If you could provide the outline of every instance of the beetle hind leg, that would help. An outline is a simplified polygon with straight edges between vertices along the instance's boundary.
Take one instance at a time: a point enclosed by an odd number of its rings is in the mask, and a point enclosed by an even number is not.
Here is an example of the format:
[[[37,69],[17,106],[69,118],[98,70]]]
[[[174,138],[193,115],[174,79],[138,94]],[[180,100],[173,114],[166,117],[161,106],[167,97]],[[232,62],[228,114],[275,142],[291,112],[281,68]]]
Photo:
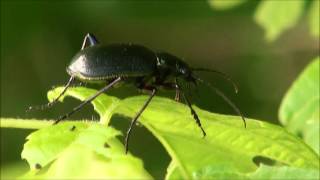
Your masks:
[[[93,34],[89,33],[85,36],[81,49],[82,50],[87,47],[93,46],[98,44],[99,42],[95,36]]]
[[[27,112],[35,110],[43,110],[49,108],[50,108],[59,101],[60,98],[64,95],[66,91],[73,83],[75,79],[73,76],[69,79],[69,80],[65,85],[63,91],[52,101],[46,104],[42,105],[35,106],[31,106],[26,110]]]
[[[96,93],[84,101],[79,105],[74,108],[68,113],[62,116],[61,116],[56,120],[55,120],[54,124],[58,124],[61,120],[65,119],[72,115],[74,113],[81,109],[83,106],[91,102],[92,101],[101,94],[105,92],[110,88],[116,84],[123,79],[120,78],[122,77],[118,77],[118,78],[113,80],[112,82],[101,89]]]

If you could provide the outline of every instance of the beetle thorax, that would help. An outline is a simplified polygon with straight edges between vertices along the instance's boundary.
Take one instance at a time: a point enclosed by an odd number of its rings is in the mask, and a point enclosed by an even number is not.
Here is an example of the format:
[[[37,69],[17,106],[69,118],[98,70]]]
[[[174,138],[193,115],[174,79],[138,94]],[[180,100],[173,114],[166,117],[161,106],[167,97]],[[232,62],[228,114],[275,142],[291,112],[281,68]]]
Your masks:
[[[183,78],[187,80],[191,77],[192,72],[188,65],[185,63],[180,59],[179,58],[168,53],[160,52],[162,53],[157,53],[157,63],[158,69],[161,75],[164,76],[168,76],[179,77]]]

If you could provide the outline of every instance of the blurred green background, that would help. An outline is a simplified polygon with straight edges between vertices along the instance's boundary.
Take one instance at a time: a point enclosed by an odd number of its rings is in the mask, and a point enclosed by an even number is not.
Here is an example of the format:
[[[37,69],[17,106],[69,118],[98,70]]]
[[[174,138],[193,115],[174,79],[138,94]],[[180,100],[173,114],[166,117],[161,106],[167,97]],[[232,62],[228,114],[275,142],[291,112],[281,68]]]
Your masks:
[[[48,2],[26,1],[1,1],[1,117],[53,119],[70,110],[80,102],[67,97],[65,103],[60,104],[49,110],[28,113],[24,112],[28,106],[47,103],[46,92],[54,86],[62,85],[67,81],[68,76],[65,69],[73,55],[80,49],[83,39],[87,32],[94,33],[102,43],[138,43],[155,50],[167,51],[182,58],[193,67],[204,67],[218,70],[230,75],[238,84],[240,89],[239,94],[234,95],[232,86],[214,74],[206,73],[199,73],[202,78],[218,87],[226,93],[247,117],[261,119],[274,123],[278,123],[277,113],[282,98],[292,82],[308,62],[318,54],[318,48],[319,40],[310,36],[305,13],[295,27],[285,32],[275,41],[271,43],[266,42],[263,30],[254,22],[253,15],[259,1],[249,1],[229,11],[219,11],[212,8],[207,1],[137,1],[65,1]],[[133,154],[143,159],[147,170],[155,177],[163,177],[170,160],[170,158],[157,140],[144,128],[139,126],[133,131],[130,150]],[[32,131],[15,129],[1,129],[1,168],[20,161],[20,155],[26,135]],[[209,111],[218,113],[235,114],[229,106],[207,88],[203,86],[199,86],[193,97],[193,103],[200,107]],[[112,90],[108,93],[122,98],[140,94],[135,88],[129,86]],[[88,106],[82,111],[74,115],[71,119],[88,119],[97,120],[98,116],[94,113],[93,108]],[[116,116],[112,121],[113,126],[125,131],[129,124],[129,119]],[[162,96],[174,97],[174,92],[162,92]],[[97,88],[98,86],[87,86]]]

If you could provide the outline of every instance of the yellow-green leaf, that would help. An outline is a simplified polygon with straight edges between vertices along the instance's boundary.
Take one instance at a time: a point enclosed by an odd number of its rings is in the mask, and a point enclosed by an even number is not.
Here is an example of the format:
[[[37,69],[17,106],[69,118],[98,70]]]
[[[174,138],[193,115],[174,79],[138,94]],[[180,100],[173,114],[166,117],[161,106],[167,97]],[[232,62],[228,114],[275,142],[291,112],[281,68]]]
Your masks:
[[[294,82],[286,94],[281,104],[279,112],[279,118],[282,124],[290,131],[298,135],[302,135],[302,138],[319,154],[319,117],[319,110],[320,108],[319,103],[320,99],[319,92],[319,72],[320,60],[318,56],[308,65]]]
[[[207,133],[206,137],[202,139],[202,132],[196,124],[187,106],[166,98],[155,97],[140,117],[139,121],[156,136],[168,152],[177,168],[179,172],[172,171],[172,174],[179,175],[186,179],[190,179],[194,177],[194,173],[200,172],[207,167],[224,167],[224,169],[231,169],[233,174],[254,172],[258,168],[253,159],[261,156],[292,167],[314,169],[319,168],[319,157],[304,143],[298,138],[288,133],[284,128],[261,121],[251,119],[247,119],[247,128],[244,128],[241,118],[236,116],[223,115],[207,112],[196,107],[195,108]],[[126,116],[130,119],[138,112],[146,100],[148,96],[138,96],[136,97],[130,97],[119,101],[113,111],[108,112],[120,114]],[[67,92],[67,95],[72,95],[74,88]],[[103,93],[102,98],[108,97]],[[134,138],[134,132],[130,135]],[[78,89],[77,93],[82,93]],[[93,100],[93,104],[97,102]],[[102,120],[107,122],[110,120]],[[85,88],[80,89],[85,91]],[[112,117],[110,115],[105,117]]]
[[[22,154],[22,158],[27,160],[32,170],[22,178],[32,179],[36,178],[47,179],[68,179],[72,178],[91,179],[100,179],[104,178],[109,179],[127,179],[133,177],[143,179],[150,179],[152,178],[144,168],[141,160],[129,154],[125,154],[123,144],[115,137],[121,133],[110,127],[107,127],[100,124],[93,123],[89,124],[84,122],[65,122],[60,124],[44,128],[34,132],[28,136],[28,140],[25,144]]]

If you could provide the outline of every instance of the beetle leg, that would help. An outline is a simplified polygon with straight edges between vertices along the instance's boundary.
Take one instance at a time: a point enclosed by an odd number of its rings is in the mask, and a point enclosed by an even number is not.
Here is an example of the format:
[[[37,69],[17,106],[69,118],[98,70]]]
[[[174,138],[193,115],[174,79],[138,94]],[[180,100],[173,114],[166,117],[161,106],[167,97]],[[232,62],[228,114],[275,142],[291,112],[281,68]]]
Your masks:
[[[68,117],[79,110],[80,109],[85,105],[91,102],[92,101],[98,96],[106,91],[111,87],[117,83],[122,80],[121,77],[119,77],[113,81],[100,90],[98,92],[87,99],[79,105],[77,107],[73,108],[73,110],[63,116],[61,116],[53,123],[55,124],[59,123],[62,120]]]
[[[89,46],[93,46],[99,43],[99,42],[95,36],[93,34],[89,33],[85,36],[81,49],[82,50],[87,47]]]
[[[157,90],[156,88],[152,87],[152,91],[149,97],[143,106],[140,110],[132,120],[130,125],[127,131],[127,133],[125,139],[125,151],[127,154],[128,150],[129,143],[129,139],[131,132],[131,131],[133,127],[142,113],[146,108],[154,96],[156,94]],[[149,87],[144,89],[149,90],[150,90]]]
[[[180,89],[177,83],[177,78],[176,77],[175,82],[174,86],[175,84],[176,93],[175,97],[175,101],[179,102],[180,100]]]
[[[203,137],[207,136],[206,135],[206,133],[202,127],[200,120],[198,116],[192,106],[189,99],[188,99],[184,93],[182,93],[183,98],[184,98],[187,103],[187,104],[189,107],[191,111],[191,113],[197,124],[200,128],[203,134]]]
[[[76,79],[73,77],[71,77],[64,87],[63,91],[60,93],[58,97],[57,97],[52,101],[46,104],[37,106],[31,106],[27,109],[27,113],[29,111],[35,110],[39,110],[39,109],[41,110],[52,107],[53,105],[57,103],[59,99],[63,96],[66,91],[74,81]]]
[[[180,89],[177,82],[178,81],[176,77],[175,82],[175,86],[176,90],[175,101],[179,102],[180,100]]]
[[[175,101],[179,102],[180,100],[180,90],[177,84],[175,83],[162,83],[160,84],[161,86],[162,87],[170,90],[175,89],[176,94],[175,95]]]
[[[180,90],[177,88],[176,90],[175,101],[180,102]]]

